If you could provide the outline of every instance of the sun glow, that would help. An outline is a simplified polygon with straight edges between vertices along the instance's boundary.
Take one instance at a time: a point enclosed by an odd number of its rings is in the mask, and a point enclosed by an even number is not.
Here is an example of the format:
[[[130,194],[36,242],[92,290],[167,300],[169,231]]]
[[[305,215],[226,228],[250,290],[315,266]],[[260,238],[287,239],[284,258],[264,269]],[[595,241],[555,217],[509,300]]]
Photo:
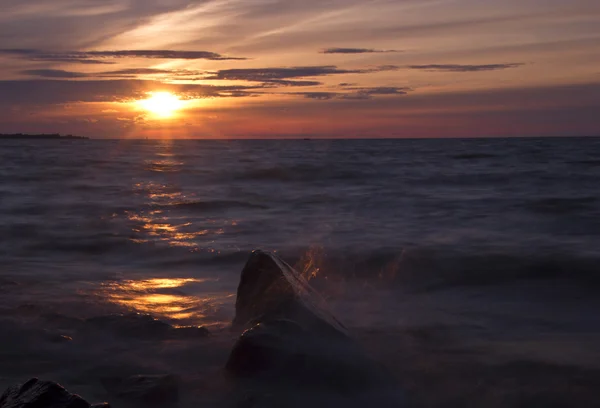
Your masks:
[[[184,101],[180,100],[176,95],[168,92],[152,92],[148,99],[138,101],[139,106],[151,113],[160,118],[169,118],[174,116],[176,112],[182,109],[184,105]]]

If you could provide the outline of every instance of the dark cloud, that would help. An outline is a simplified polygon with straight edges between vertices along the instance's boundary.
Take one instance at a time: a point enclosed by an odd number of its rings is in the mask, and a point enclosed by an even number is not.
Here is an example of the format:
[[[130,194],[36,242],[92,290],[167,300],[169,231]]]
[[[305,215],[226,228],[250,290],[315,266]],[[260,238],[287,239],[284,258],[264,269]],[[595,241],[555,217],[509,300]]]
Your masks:
[[[22,74],[47,78],[102,78],[125,79],[135,79],[139,76],[150,75],[161,75],[173,80],[191,80],[193,81],[207,79],[206,71],[158,69],[150,68],[133,68],[110,71],[106,71],[94,73],[88,73],[76,72],[52,69],[43,69],[27,70],[21,71]],[[299,87],[305,87],[322,85],[322,83],[317,81],[303,80],[275,79],[270,79],[267,74],[264,79],[256,81],[262,82],[262,85],[256,85],[251,88]],[[214,76],[207,78],[215,80]]]
[[[373,53],[387,53],[402,52],[398,50],[383,50],[364,48],[328,48],[321,51],[321,53],[326,54],[350,54]]]
[[[370,99],[374,96],[406,95],[406,94],[413,89],[406,87],[374,87],[373,88],[363,87],[358,88],[347,88],[345,89],[353,92],[299,92],[294,94],[300,95],[310,99],[321,100],[341,99],[350,100],[361,100]]]
[[[119,51],[93,51],[87,52],[84,54],[94,57],[121,58],[125,57],[134,58],[172,59],[186,59],[193,60],[197,59],[218,60],[244,60],[247,58],[221,56],[221,55],[213,52],[201,51],[184,51],[162,50],[121,50]]]
[[[293,78],[310,77],[323,76],[337,74],[355,73],[356,71],[340,69],[334,66],[308,66],[304,67],[272,68],[236,69],[230,69],[218,71],[212,76],[210,76],[206,79],[221,80],[231,80],[262,81],[277,80]]]
[[[76,81],[65,79],[46,80],[37,79],[27,80],[0,81],[0,105],[19,105],[28,106],[62,104],[80,102],[124,102],[145,98],[148,92],[157,91],[166,91],[174,93],[183,99],[247,97],[264,95],[271,86],[263,83],[255,85],[227,85],[221,86],[201,84],[175,84],[149,80],[129,79],[99,80],[88,79]],[[374,96],[395,95],[404,95],[410,88],[390,87],[378,87],[376,88],[352,88],[347,92],[299,92],[290,94],[318,100],[341,99],[369,99]]]
[[[0,81],[0,105],[41,105],[62,104],[80,102],[125,102],[146,97],[147,93],[153,91],[166,91],[174,93],[185,99],[251,96],[258,95],[262,86],[218,86],[199,84],[171,84],[157,81],[130,79],[100,80],[82,80],[78,81],[66,80],[45,80],[37,79],[35,80],[24,80]]]
[[[55,52],[32,49],[0,49],[0,54],[13,55],[23,58],[39,61],[77,61],[79,62],[87,60],[99,61],[104,58],[135,58],[158,59],[178,59],[195,60],[199,59],[214,60],[244,60],[247,58],[232,57],[224,56],[217,53],[205,51],[186,51],[164,50],[125,50],[103,51],[83,51]]]
[[[489,71],[500,70],[519,67],[525,64],[521,63],[508,63],[506,64],[498,64],[476,65],[445,64],[416,65],[409,66],[410,69],[430,71],[449,72],[472,72]]]
[[[318,86],[323,84],[317,81],[298,80],[294,81],[290,80],[269,80],[264,82],[263,81],[263,86],[268,87],[275,87],[279,86],[284,87],[301,87]]]
[[[132,69],[126,69],[111,71],[103,72],[99,75],[107,76],[116,75],[114,76],[123,75],[145,75],[168,74],[172,74],[177,71],[171,70],[158,69],[148,68],[136,68]]]
[[[296,93],[297,95],[301,95],[305,97],[306,98],[318,100],[330,100],[336,98],[339,94],[332,92],[305,92],[303,93]]]
[[[175,70],[164,69],[144,68],[135,68],[131,69],[126,69],[111,71],[105,71],[94,75],[101,77],[110,77],[114,78],[127,77],[131,77],[135,78],[139,75],[165,75],[172,79],[183,79],[190,80],[201,79],[196,77],[204,75],[206,71],[200,71],[183,69]]]
[[[354,93],[345,95],[345,99],[371,99],[372,96],[391,95],[405,95],[413,89],[407,87],[374,87],[370,88],[345,88],[354,91]]]
[[[103,60],[85,59],[80,58],[60,57],[55,57],[53,58],[31,58],[30,61],[45,62],[52,62],[67,63],[76,64],[97,65],[111,65],[115,64],[115,62]]]
[[[43,77],[48,78],[83,78],[89,76],[83,73],[66,71],[62,70],[50,69],[35,69],[33,70],[27,70],[21,71],[21,73],[27,75]]]
[[[231,69],[217,71],[205,79],[218,80],[240,80],[260,82],[298,78],[324,76],[343,74],[360,74],[396,70],[400,68],[391,64],[370,69],[356,69],[352,70],[344,69],[340,69],[335,66],[312,66],[294,67],[272,68]]]
[[[71,55],[72,53],[59,54],[55,53],[45,53],[41,51],[33,49],[0,49],[0,54],[18,56],[32,61],[45,62],[79,63],[80,64],[100,64],[105,65],[110,64],[114,64],[114,62],[110,61],[95,59],[90,59],[86,57],[80,57]]]

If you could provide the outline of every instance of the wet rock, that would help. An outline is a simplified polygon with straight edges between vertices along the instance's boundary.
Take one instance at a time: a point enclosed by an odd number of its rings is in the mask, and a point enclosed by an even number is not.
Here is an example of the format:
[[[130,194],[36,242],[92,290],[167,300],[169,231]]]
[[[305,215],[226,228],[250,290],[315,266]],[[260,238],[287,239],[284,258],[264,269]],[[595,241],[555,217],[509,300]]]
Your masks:
[[[8,388],[0,398],[0,408],[82,408],[99,407],[110,408],[107,403],[91,405],[79,396],[70,393],[57,383],[46,381],[42,381],[34,377],[21,386],[16,386]]]
[[[255,381],[270,384],[273,390],[291,387],[339,393],[345,395],[364,394],[373,391],[378,395],[388,395],[387,391],[397,389],[396,384],[384,368],[370,360],[350,336],[345,328],[329,311],[322,297],[313,290],[305,279],[286,263],[271,253],[254,251],[243,270],[237,296],[234,327],[249,327],[236,342],[226,365],[226,370],[234,379]],[[397,406],[398,400],[378,402],[379,406]]]
[[[313,330],[329,336],[340,336],[347,337],[347,330],[330,312],[324,300],[297,271],[275,255],[261,251],[253,251],[242,272],[237,292],[236,307],[236,314],[232,325],[239,328],[251,326],[255,322],[281,318],[295,321],[307,329]]]
[[[177,402],[179,397],[180,378],[174,375],[138,375],[126,378],[105,378],[100,380],[108,392],[123,400],[130,402],[164,407]]]

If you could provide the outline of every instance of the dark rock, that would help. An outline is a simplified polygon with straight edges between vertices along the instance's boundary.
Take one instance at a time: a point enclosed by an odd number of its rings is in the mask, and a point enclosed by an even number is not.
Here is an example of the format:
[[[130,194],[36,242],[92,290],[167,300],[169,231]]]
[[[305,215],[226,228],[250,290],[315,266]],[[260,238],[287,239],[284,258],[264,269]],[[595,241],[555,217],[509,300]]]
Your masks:
[[[296,321],[307,329],[334,336],[347,336],[347,330],[329,311],[325,301],[308,283],[297,271],[275,255],[261,251],[253,251],[242,272],[236,300],[236,314],[232,325],[239,328],[246,327],[254,322],[281,318]]]
[[[89,408],[92,406],[79,396],[70,393],[57,383],[46,381],[42,381],[34,377],[21,386],[16,386],[8,388],[0,398],[0,408]],[[94,407],[102,407],[109,408],[108,404],[104,403],[99,405],[94,405]]]
[[[234,327],[250,327],[241,336],[233,348],[226,366],[227,372],[234,378],[276,384],[272,389],[292,386],[324,391],[331,391],[346,395],[372,393],[383,395],[398,387],[384,368],[370,360],[349,335],[346,329],[328,310],[324,300],[309,285],[307,281],[290,266],[274,255],[265,252],[254,251],[243,270],[237,296]],[[391,405],[397,406],[397,399]]]
[[[107,391],[117,397],[130,402],[164,406],[174,403],[178,401],[180,378],[174,375],[136,375],[125,379],[117,378],[105,378],[101,380]]]

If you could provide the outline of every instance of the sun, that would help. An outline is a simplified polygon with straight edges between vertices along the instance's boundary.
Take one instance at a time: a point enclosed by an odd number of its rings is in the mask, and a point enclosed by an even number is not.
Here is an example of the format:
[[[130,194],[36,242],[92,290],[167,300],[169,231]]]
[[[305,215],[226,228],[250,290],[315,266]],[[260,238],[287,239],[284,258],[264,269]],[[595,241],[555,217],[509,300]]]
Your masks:
[[[168,118],[174,116],[176,112],[183,108],[184,102],[175,95],[169,92],[151,92],[148,99],[138,101],[139,106],[158,117],[163,118]]]

